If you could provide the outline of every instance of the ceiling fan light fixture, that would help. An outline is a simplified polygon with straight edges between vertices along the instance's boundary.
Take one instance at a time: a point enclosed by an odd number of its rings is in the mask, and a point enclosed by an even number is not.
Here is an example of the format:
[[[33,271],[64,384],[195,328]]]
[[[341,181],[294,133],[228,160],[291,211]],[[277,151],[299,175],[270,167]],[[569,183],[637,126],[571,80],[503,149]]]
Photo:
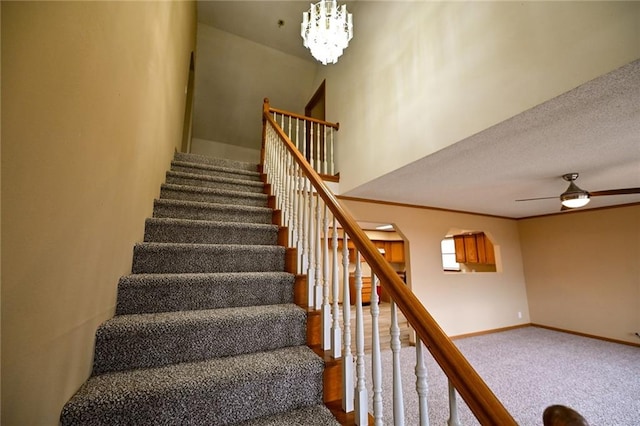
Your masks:
[[[573,179],[569,180],[564,176],[564,178],[570,182],[568,188],[560,197],[562,205],[568,208],[577,208],[582,207],[589,203],[590,199],[590,195],[588,191],[583,190],[574,184]]]
[[[588,193],[579,193],[581,194],[575,193],[577,194],[569,194],[561,196],[561,201],[564,206],[568,208],[577,208],[582,207],[589,203],[590,199]]]

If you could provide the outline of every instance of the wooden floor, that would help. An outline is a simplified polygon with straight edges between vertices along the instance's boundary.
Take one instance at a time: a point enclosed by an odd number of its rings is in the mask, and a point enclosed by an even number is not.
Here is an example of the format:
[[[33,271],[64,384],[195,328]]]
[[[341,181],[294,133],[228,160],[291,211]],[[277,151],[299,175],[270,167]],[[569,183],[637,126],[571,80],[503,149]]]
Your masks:
[[[378,323],[380,338],[380,346],[381,350],[389,350],[391,338],[390,334],[391,318],[391,304],[386,302],[379,303],[379,316]],[[370,354],[372,346],[371,332],[372,330],[372,321],[370,305],[363,305],[363,313],[365,336],[365,352]],[[406,319],[402,313],[398,311],[398,323],[400,330],[400,336],[401,346],[410,346],[410,328]],[[351,331],[351,344],[352,352],[355,353],[356,334],[356,324],[355,307],[351,306],[351,319],[350,323]]]

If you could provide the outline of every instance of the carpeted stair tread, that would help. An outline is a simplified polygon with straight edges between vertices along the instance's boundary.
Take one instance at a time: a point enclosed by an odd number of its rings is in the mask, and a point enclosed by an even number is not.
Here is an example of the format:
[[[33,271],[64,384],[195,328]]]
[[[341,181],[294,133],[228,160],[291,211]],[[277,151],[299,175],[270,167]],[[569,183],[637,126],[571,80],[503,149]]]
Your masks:
[[[195,174],[214,176],[221,176],[254,181],[261,181],[261,176],[259,172],[227,167],[211,165],[200,163],[195,163],[183,161],[177,161],[173,160],[171,164],[171,170]]]
[[[262,207],[267,207],[268,196],[266,194],[210,188],[184,185],[162,184],[161,187],[160,198],[164,198],[191,201],[198,201],[214,203],[235,204]]]
[[[125,315],[116,316],[102,324],[96,332],[96,344],[93,371],[94,375],[115,371],[155,367],[171,364],[196,361],[262,351],[268,351],[283,347],[304,345],[306,341],[306,312],[295,304],[284,304],[234,308]]]
[[[169,184],[204,187],[258,193],[264,193],[264,183],[246,180],[235,179],[226,177],[222,177],[202,175],[173,171],[166,172],[166,183]]]
[[[224,222],[166,218],[148,218],[145,223],[144,242],[164,242],[187,243],[216,244],[273,245],[277,244],[279,227],[276,225],[245,223]]]
[[[193,274],[136,274],[122,277],[119,282],[116,315],[187,310],[195,310],[292,303],[294,275],[283,272],[250,272],[244,273],[230,272],[228,273]]]
[[[234,169],[245,170],[253,172],[257,172],[257,164],[233,160],[217,158],[187,153],[176,152],[174,156],[174,161],[178,161],[215,166]]]
[[[139,243],[134,246],[132,273],[198,273],[221,272],[251,272],[284,271],[285,248],[281,246],[249,245],[222,245],[200,244],[162,243]]]
[[[148,369],[109,373],[91,377],[63,408],[60,425],[140,425],[144,424],[163,425],[218,425],[233,424],[260,417],[268,416],[322,403],[322,383],[323,361],[306,346],[297,346],[270,351]]]
[[[325,405],[320,404],[313,406],[305,407],[272,416],[257,419],[244,422],[236,426],[290,426],[294,425],[315,426],[339,426],[340,424]]]
[[[153,217],[194,219],[199,220],[226,221],[238,222],[259,223],[272,224],[273,210],[266,207],[244,206],[232,204],[225,204],[169,199],[158,199],[154,201]]]
[[[298,424],[322,426],[338,424],[322,403],[324,361],[305,345],[307,311],[293,304],[295,275],[284,272],[286,247],[277,245],[279,228],[272,224],[274,213],[256,164],[176,153],[159,198],[154,201],[153,217],[145,222],[145,241],[134,246],[132,274],[119,279],[116,317],[105,322],[97,331],[93,374],[62,409],[60,425],[212,425],[279,426]]]

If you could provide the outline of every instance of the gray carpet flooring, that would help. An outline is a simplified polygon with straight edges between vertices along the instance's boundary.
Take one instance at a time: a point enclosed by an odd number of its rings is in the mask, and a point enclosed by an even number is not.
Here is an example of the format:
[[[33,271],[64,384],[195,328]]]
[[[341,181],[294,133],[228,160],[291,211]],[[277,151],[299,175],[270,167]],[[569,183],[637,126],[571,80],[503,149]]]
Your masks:
[[[640,426],[640,348],[533,327],[527,327],[492,334],[455,340],[455,343],[520,425],[525,426],[541,425],[543,409],[552,404],[560,404],[570,406],[582,414],[592,426]],[[449,415],[448,402],[448,391],[446,377],[427,352],[425,359],[428,370],[429,394],[429,416],[431,425],[445,425]],[[405,399],[405,425],[418,425],[417,396],[415,390],[415,347],[406,347],[401,349],[403,386]],[[391,351],[383,351],[383,384],[384,424],[392,425],[392,392]],[[463,401],[458,396],[459,418],[461,425],[474,425],[479,424]],[[366,371],[371,369],[370,359],[367,359]],[[369,400],[373,395],[369,389]]]
[[[294,276],[285,272],[285,248],[277,244],[278,226],[271,224],[273,212],[267,205],[267,196],[256,165],[177,153],[159,199],[155,201],[153,217],[146,220],[144,240],[133,247],[132,274],[121,278],[118,284],[116,316],[102,324],[96,332],[93,374],[62,409],[61,426],[134,425],[256,425],[283,426],[299,424],[336,426],[337,422],[322,402],[324,362],[306,344],[306,311],[292,303]]]

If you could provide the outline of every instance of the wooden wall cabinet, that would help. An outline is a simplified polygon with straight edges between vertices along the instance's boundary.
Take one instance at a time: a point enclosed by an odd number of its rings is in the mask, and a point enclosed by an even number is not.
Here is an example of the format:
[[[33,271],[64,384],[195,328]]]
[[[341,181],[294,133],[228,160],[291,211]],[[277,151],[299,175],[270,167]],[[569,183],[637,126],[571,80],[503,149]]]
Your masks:
[[[493,245],[483,232],[472,234],[456,235],[453,237],[454,241],[456,256],[456,262],[462,263],[495,264],[495,255]]]
[[[462,235],[453,235],[455,250],[456,258],[456,262],[461,263],[465,263],[466,261],[466,257],[464,240],[464,236]]]
[[[483,232],[479,234],[476,234],[476,242],[478,254],[478,263],[487,264],[495,264],[495,254],[494,250],[493,245]]]
[[[405,263],[404,252],[404,241],[389,241],[385,243],[385,249],[387,257],[387,261],[394,263]]]
[[[405,263],[404,250],[404,241],[389,241],[373,240],[372,242],[376,248],[384,250],[383,257],[387,262],[396,263]],[[350,263],[355,263],[355,251],[353,243],[349,240],[348,242],[349,256]],[[338,249],[341,253],[342,247],[342,239],[339,239]],[[361,262],[365,261],[361,255]]]

